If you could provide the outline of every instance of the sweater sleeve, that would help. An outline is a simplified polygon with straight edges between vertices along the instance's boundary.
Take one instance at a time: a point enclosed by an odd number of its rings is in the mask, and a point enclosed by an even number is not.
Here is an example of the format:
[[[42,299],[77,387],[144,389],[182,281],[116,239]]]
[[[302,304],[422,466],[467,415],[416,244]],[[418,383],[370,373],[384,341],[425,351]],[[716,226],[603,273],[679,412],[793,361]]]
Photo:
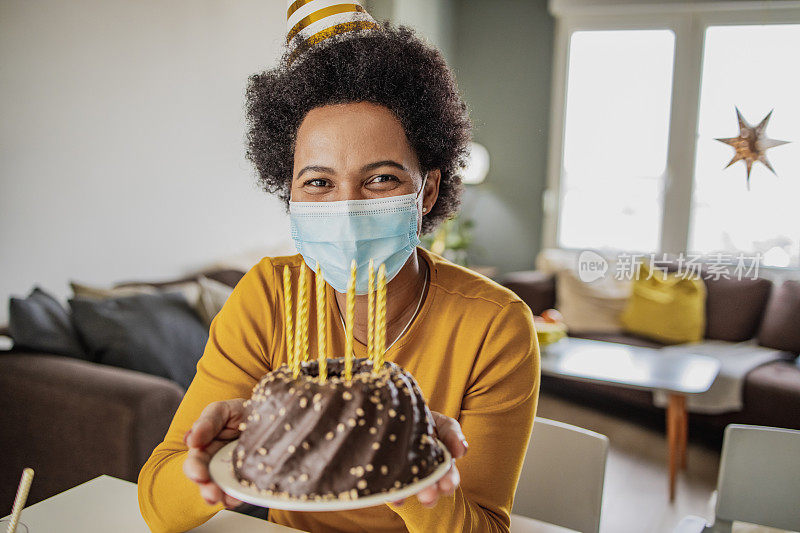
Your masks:
[[[504,306],[490,325],[472,371],[470,383],[463,397],[461,411],[458,419],[469,445],[468,453],[456,462],[462,480],[453,495],[441,498],[432,510],[421,505],[416,497],[408,498],[402,506],[388,505],[403,518],[410,532],[509,532],[512,503],[531,433],[538,400],[540,373],[539,349],[531,311],[523,302],[515,301]]]
[[[164,440],[155,449],[141,470],[138,480],[138,495],[141,514],[152,532],[171,532],[184,531],[202,524],[223,508],[222,503],[211,507],[202,499],[198,487],[184,475],[182,468],[188,450],[182,438],[207,405],[215,401],[237,398],[249,398],[253,387],[262,376],[270,370],[270,349],[274,335],[274,299],[271,294],[273,270],[271,262],[265,258],[244,275],[210,325],[209,338],[198,364],[196,374],[175,414]]]

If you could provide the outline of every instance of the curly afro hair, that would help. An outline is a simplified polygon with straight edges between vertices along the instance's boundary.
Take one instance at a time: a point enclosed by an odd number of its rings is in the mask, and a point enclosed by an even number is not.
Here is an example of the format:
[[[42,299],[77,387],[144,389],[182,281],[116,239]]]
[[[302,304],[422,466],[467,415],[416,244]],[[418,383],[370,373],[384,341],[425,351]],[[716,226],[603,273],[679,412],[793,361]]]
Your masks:
[[[439,51],[425,43],[407,26],[394,27],[387,21],[382,21],[378,28],[344,38],[330,39],[309,48],[292,60],[291,51],[286,49],[276,68],[249,76],[246,94],[247,132],[247,157],[257,169],[259,184],[264,190],[281,198],[288,208],[297,130],[307,113],[313,108],[330,104],[366,101],[385,106],[397,116],[418,159],[423,173],[437,168],[441,171],[438,199],[430,212],[423,216],[421,233],[429,233],[442,221],[455,215],[459,209],[462,187],[459,169],[465,167],[472,126],[467,106],[460,96],[453,74]]]

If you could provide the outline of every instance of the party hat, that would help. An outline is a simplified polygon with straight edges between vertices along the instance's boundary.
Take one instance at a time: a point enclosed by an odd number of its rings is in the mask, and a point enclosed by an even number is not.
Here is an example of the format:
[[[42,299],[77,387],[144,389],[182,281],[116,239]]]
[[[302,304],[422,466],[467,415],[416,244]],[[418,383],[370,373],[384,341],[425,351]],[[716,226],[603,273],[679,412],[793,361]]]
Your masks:
[[[290,63],[301,52],[318,43],[339,36],[349,35],[359,31],[377,28],[378,24],[357,1],[343,2],[339,0],[287,0],[287,41],[290,51]]]

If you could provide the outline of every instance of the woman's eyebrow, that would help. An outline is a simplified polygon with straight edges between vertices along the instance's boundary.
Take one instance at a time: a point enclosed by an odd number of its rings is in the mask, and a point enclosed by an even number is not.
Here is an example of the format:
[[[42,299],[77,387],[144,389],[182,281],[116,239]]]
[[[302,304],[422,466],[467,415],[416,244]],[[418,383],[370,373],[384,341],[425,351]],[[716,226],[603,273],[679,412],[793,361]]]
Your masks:
[[[364,165],[361,169],[362,172],[368,171],[383,166],[388,166],[396,168],[405,172],[409,171],[401,164],[392,160],[381,160]],[[335,175],[336,171],[330,167],[315,165],[309,165],[300,170],[297,176],[299,178],[307,171],[313,171],[322,172]]]
[[[315,165],[309,165],[300,170],[297,176],[299,179],[303,174],[304,172],[309,171],[314,171],[327,173],[332,174],[336,174],[334,168]]]
[[[388,166],[396,168],[405,172],[409,171],[401,164],[395,161],[391,160],[382,160],[365,165],[361,170],[364,171],[372,170],[376,168],[384,166]]]

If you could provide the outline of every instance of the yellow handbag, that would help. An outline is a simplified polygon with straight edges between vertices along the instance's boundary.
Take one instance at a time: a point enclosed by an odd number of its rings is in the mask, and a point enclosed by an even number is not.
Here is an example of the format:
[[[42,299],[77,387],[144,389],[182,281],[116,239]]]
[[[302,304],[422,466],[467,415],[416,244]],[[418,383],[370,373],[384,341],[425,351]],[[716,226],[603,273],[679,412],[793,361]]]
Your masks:
[[[703,279],[687,277],[679,273],[670,273],[656,272],[651,276],[649,267],[642,262],[639,266],[637,277],[633,281],[631,294],[620,317],[623,327],[627,332],[668,344],[702,341],[705,329],[705,311],[706,289]]]

